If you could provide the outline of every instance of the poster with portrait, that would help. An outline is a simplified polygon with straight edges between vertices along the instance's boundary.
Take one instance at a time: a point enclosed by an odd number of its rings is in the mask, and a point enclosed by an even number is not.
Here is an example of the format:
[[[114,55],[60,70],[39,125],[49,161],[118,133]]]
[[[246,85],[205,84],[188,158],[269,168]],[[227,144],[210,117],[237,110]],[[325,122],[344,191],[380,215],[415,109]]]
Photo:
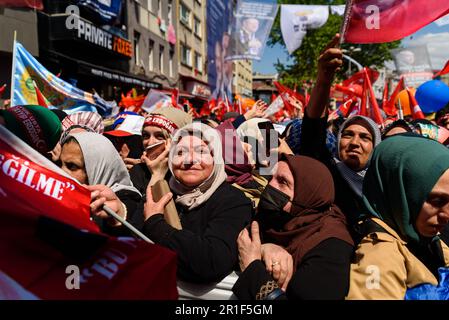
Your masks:
[[[394,59],[397,71],[399,75],[404,77],[406,87],[407,86],[416,88],[423,83],[433,79],[433,73],[429,55],[426,45],[418,46],[391,50]]]
[[[258,0],[254,1],[248,0],[239,0],[232,24],[231,45],[231,55],[225,58],[227,60],[242,60],[246,59],[261,60],[266,43],[278,10],[278,6],[275,0]]]
[[[208,79],[212,94],[212,99],[219,100],[232,99],[232,63],[225,63],[224,57],[229,55],[230,45],[230,23],[232,22],[233,2],[224,0],[207,1],[207,45],[208,49],[207,56]]]

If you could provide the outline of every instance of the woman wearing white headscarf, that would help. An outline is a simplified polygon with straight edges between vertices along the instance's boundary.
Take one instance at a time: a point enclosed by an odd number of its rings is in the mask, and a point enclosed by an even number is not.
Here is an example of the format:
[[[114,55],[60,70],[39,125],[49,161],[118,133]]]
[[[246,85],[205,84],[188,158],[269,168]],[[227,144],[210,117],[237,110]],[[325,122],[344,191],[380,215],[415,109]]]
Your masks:
[[[142,215],[133,213],[137,211],[141,200],[141,195],[131,182],[128,172],[123,162],[112,143],[105,137],[96,133],[86,132],[70,134],[63,142],[61,156],[61,165],[63,170],[83,184],[92,192],[92,197],[91,210],[97,223],[107,232],[111,226],[117,227],[119,224],[107,215],[102,209],[104,203],[120,215],[133,223],[138,224],[138,221],[131,220]],[[103,223],[99,218],[109,218],[107,224]]]
[[[231,272],[238,262],[238,252],[236,240],[241,229],[251,221],[251,204],[244,194],[227,183],[220,136],[215,130],[208,126],[200,123],[194,123],[181,129],[175,134],[169,156],[169,168],[172,174],[170,181],[170,187],[173,193],[183,230],[177,230],[166,223],[162,214],[164,204],[170,200],[169,196],[162,201],[154,203],[151,193],[151,187],[147,191],[147,200],[144,211],[145,221],[143,231],[151,239],[157,243],[175,251],[178,256],[178,275],[182,280],[200,283],[219,281]]]

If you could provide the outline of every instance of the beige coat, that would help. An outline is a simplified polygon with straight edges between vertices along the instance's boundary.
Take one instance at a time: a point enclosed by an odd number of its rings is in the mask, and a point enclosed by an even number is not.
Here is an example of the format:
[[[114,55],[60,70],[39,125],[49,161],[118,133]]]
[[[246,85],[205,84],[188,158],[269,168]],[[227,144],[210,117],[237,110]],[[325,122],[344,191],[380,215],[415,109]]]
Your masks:
[[[355,260],[351,265],[350,282],[350,288],[346,299],[365,299],[369,300],[404,299],[407,288],[413,287],[419,284],[426,283],[437,285],[438,281],[422,262],[411,253],[406,246],[406,242],[391,228],[378,218],[372,219],[389,233],[381,232],[374,232],[364,237],[356,249]],[[449,266],[449,248],[442,241],[442,244],[446,267]]]

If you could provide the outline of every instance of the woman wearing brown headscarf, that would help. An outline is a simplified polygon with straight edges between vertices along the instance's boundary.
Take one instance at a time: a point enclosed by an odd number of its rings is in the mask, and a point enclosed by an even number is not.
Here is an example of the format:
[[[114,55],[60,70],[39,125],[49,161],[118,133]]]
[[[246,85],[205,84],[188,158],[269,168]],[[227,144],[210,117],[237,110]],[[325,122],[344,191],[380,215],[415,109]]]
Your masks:
[[[243,272],[234,286],[233,291],[239,299],[260,299],[264,300],[281,299],[344,299],[349,287],[350,260],[353,252],[353,241],[347,229],[345,216],[334,203],[335,193],[332,177],[328,169],[318,161],[304,156],[286,156],[278,164],[277,170],[261,197],[256,218],[251,227],[251,238],[246,229],[241,232],[238,241],[241,268]],[[259,226],[264,242],[270,242],[282,246],[292,256],[294,273],[285,293],[267,270],[269,269],[274,273],[277,268],[281,268],[281,261],[270,261],[271,268],[266,268],[262,260],[262,253],[259,235]]]

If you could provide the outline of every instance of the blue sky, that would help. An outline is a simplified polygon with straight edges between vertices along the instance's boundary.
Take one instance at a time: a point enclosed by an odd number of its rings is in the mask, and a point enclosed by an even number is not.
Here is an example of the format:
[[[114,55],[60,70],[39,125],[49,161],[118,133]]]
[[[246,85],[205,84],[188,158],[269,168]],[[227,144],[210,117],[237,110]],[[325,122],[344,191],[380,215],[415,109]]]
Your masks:
[[[412,35],[404,39],[402,43],[404,47],[414,46],[416,45],[427,44],[433,68],[436,69],[441,69],[446,61],[449,60],[449,25],[439,26],[435,23],[433,23],[421,29]],[[266,46],[262,60],[258,62],[255,60],[253,67],[254,72],[259,72],[265,74],[276,73],[274,66],[278,58],[282,63],[289,62],[289,56],[284,46],[277,45],[273,47]]]

